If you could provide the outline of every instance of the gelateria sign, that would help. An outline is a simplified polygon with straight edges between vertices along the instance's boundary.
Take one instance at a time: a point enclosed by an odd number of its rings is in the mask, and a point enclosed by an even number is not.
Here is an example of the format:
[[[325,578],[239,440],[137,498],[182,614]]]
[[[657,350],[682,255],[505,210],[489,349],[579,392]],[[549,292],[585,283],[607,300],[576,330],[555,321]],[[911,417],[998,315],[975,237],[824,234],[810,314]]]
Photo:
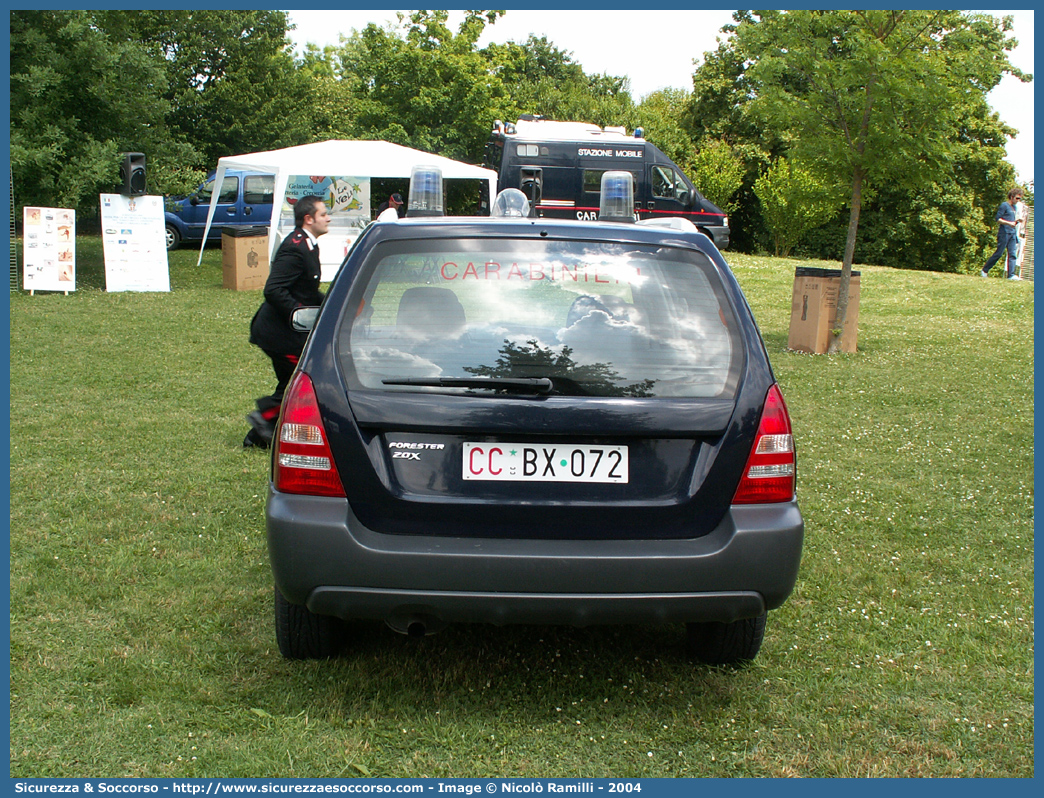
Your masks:
[[[311,195],[319,196],[326,205],[331,217],[331,226],[363,228],[370,220],[370,180],[366,177],[338,176],[308,176],[294,175],[289,176],[282,206],[280,229],[284,227],[284,220],[293,228],[293,207],[300,198]]]

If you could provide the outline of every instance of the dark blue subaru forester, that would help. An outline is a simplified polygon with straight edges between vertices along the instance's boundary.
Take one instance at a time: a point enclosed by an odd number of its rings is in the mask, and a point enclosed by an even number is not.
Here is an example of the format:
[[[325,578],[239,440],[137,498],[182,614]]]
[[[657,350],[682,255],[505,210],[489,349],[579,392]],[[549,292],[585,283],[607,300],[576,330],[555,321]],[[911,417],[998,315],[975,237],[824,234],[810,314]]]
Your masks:
[[[286,395],[273,444],[273,468],[266,512],[279,648],[289,658],[331,657],[346,643],[345,619],[381,619],[403,634],[428,634],[451,622],[569,624],[686,623],[694,656],[713,664],[754,658],[763,639],[767,611],[781,606],[796,584],[804,527],[795,496],[795,453],[788,413],[754,320],[735,278],[711,241],[682,220],[634,224],[630,174],[609,172],[603,179],[603,223],[578,223],[529,217],[522,192],[502,193],[490,218],[441,217],[441,186],[437,174],[414,175],[407,219],[374,223],[362,233],[333,282]]]

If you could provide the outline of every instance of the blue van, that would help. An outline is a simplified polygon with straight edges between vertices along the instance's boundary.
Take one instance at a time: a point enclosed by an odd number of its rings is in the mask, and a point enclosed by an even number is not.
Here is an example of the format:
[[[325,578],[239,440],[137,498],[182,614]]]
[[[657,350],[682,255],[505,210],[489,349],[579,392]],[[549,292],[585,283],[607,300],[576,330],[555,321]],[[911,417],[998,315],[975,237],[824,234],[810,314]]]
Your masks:
[[[524,192],[541,217],[569,219],[576,221],[597,221],[599,213],[601,176],[608,171],[629,171],[633,176],[636,220],[680,217],[688,220],[711,239],[719,250],[727,250],[730,240],[728,218],[724,211],[703,196],[678,166],[653,144],[645,140],[640,129],[629,137],[621,126],[601,128],[593,124],[547,120],[539,116],[524,115],[515,123],[495,121],[487,146],[483,165],[498,172],[498,189],[517,188]]]
[[[268,173],[227,170],[220,188],[215,214],[208,237],[212,241],[220,240],[222,227],[244,227],[269,226],[272,210],[275,176]],[[188,196],[167,198],[165,205],[166,246],[168,250],[176,249],[183,241],[200,242],[203,237],[212,196],[215,189],[215,173],[211,173],[206,182]]]

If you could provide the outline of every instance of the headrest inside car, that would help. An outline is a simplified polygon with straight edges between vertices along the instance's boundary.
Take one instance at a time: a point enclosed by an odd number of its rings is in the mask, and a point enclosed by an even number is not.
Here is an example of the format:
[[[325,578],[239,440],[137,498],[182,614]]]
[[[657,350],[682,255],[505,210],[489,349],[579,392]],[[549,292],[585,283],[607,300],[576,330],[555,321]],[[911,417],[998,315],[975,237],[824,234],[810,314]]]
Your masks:
[[[466,324],[465,312],[455,294],[449,289],[426,286],[408,288],[400,298],[396,321],[397,325],[410,331],[429,335],[442,334],[456,334],[463,330]]]

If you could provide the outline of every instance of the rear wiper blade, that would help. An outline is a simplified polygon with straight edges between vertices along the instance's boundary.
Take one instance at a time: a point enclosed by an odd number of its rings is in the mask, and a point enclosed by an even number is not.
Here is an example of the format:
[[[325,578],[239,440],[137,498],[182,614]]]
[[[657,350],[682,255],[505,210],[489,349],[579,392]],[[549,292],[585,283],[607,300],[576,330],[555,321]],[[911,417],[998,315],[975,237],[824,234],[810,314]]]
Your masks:
[[[500,390],[505,390],[522,393],[550,394],[555,386],[550,378],[511,378],[489,377],[404,377],[381,380],[384,385],[396,385],[459,388],[474,388]]]

